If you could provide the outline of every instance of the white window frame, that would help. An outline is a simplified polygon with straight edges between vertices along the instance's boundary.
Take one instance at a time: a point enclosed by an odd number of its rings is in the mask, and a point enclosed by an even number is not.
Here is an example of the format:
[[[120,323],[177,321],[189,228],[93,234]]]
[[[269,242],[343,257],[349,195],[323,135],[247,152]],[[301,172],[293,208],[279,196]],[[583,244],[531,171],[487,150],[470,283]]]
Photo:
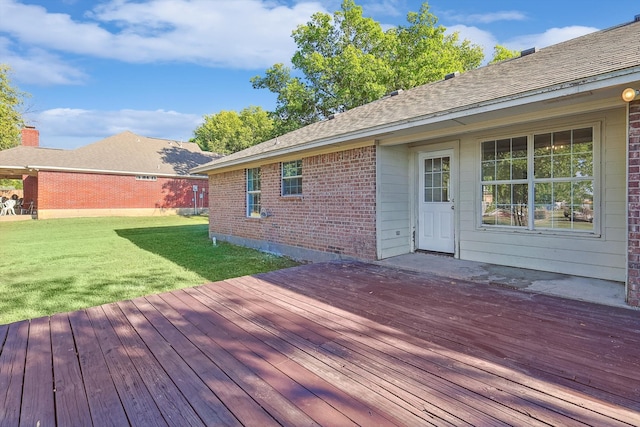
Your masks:
[[[246,207],[246,217],[251,218],[261,218],[261,170],[258,166],[257,168],[249,168],[245,170]],[[257,179],[252,175],[257,172]],[[256,189],[255,181],[257,181],[258,184]],[[257,197],[257,203],[253,202]],[[257,211],[253,208],[257,206]]]
[[[478,193],[479,197],[477,213],[477,220],[478,228],[489,230],[503,230],[529,232],[539,234],[567,234],[600,237],[600,230],[602,214],[600,207],[600,195],[602,191],[600,179],[601,167],[600,161],[601,141],[601,126],[599,121],[586,123],[570,124],[555,126],[551,128],[538,128],[534,130],[519,132],[515,131],[505,135],[485,137],[478,139],[478,160],[475,164],[479,166],[477,174],[479,180]],[[557,179],[551,178],[535,178],[534,173],[534,136],[544,134],[581,129],[583,128],[592,128],[593,144],[593,150],[592,175],[589,177],[593,184],[593,217],[592,228],[587,230],[570,228],[548,228],[535,226],[535,185],[550,182],[567,182],[581,180],[577,177],[565,177]],[[527,137],[527,178],[523,180],[491,181],[483,181],[483,175],[482,164],[483,160],[482,143],[488,141],[509,139],[519,137]],[[533,216],[528,214],[526,226],[490,224],[483,223],[484,203],[484,186],[493,182],[520,184],[528,184],[527,204],[528,212],[534,212]]]
[[[302,196],[303,192],[303,168],[302,159],[290,161],[281,162],[281,195],[284,197],[297,197]],[[284,183],[299,179],[300,185],[295,187],[300,188],[300,191],[296,193],[291,193],[285,192],[286,185]],[[300,164],[296,166],[300,171],[299,175],[285,176],[285,165],[293,163]]]

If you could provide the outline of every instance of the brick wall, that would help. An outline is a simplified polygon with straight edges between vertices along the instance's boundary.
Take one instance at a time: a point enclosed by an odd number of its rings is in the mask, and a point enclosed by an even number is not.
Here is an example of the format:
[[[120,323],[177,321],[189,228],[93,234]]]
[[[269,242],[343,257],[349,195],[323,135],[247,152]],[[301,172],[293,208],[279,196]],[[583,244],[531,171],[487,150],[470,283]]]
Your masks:
[[[640,306],[640,100],[630,103],[629,110],[629,149],[628,182],[628,270],[627,299],[628,304],[634,306]]]
[[[62,172],[40,171],[38,175],[38,186],[39,190],[37,204],[38,209],[92,209],[145,208],[168,208],[193,207],[193,198],[192,185],[206,186],[206,181],[194,179],[157,178],[157,181],[148,181],[136,180],[134,176],[90,174]],[[206,192],[204,207],[208,204]]]
[[[246,218],[245,170],[241,170],[212,175],[209,182],[210,190],[210,231],[214,233],[264,241],[367,259],[376,259],[375,191],[376,173],[375,147],[365,147],[345,151],[303,158],[303,197],[281,197],[280,163],[264,164],[261,168],[261,205],[271,215],[263,218]]]
[[[31,176],[23,175],[23,190],[24,204],[25,206],[32,201],[36,204],[38,196],[38,184],[36,176]]]

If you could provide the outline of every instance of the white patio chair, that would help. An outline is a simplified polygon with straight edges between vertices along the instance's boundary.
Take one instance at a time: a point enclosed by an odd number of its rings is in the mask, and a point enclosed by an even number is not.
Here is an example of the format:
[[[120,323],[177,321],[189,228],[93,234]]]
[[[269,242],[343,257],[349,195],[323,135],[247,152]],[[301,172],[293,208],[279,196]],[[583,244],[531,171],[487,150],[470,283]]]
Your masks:
[[[15,212],[14,207],[17,201],[13,199],[9,199],[4,202],[4,204],[0,213],[0,215],[7,215],[9,214],[16,215]]]

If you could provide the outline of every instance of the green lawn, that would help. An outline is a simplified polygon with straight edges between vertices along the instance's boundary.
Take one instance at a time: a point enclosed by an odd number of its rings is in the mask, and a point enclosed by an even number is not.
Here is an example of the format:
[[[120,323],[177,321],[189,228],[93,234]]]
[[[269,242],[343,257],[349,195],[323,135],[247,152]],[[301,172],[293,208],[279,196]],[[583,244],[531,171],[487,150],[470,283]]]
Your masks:
[[[207,218],[166,216],[138,218],[90,218],[45,220],[18,222],[0,222],[0,324],[88,307],[149,294],[245,275],[293,266],[295,261],[223,243],[213,246],[208,237]]]

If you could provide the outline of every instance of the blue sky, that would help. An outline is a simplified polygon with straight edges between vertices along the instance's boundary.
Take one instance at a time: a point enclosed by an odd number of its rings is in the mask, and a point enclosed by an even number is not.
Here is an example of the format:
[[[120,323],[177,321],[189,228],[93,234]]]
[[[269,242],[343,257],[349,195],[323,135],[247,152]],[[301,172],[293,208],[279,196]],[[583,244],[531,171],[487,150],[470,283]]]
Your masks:
[[[287,64],[296,48],[290,33],[298,25],[308,22],[312,14],[319,11],[332,13],[340,7],[340,0],[0,0],[0,63],[11,65],[13,85],[32,95],[26,101],[26,119],[40,130],[41,147],[75,148],[127,130],[146,136],[188,141],[204,115],[256,105],[268,110],[275,108],[275,96],[266,90],[253,89],[249,80],[279,61]],[[640,3],[636,0],[595,1],[575,0],[431,0],[428,5],[440,24],[483,47],[489,59],[496,43],[518,51],[535,46],[540,48],[591,32],[631,21],[640,13]],[[406,13],[419,10],[422,0],[355,0],[363,7],[365,16],[372,17],[386,27],[406,23]]]

